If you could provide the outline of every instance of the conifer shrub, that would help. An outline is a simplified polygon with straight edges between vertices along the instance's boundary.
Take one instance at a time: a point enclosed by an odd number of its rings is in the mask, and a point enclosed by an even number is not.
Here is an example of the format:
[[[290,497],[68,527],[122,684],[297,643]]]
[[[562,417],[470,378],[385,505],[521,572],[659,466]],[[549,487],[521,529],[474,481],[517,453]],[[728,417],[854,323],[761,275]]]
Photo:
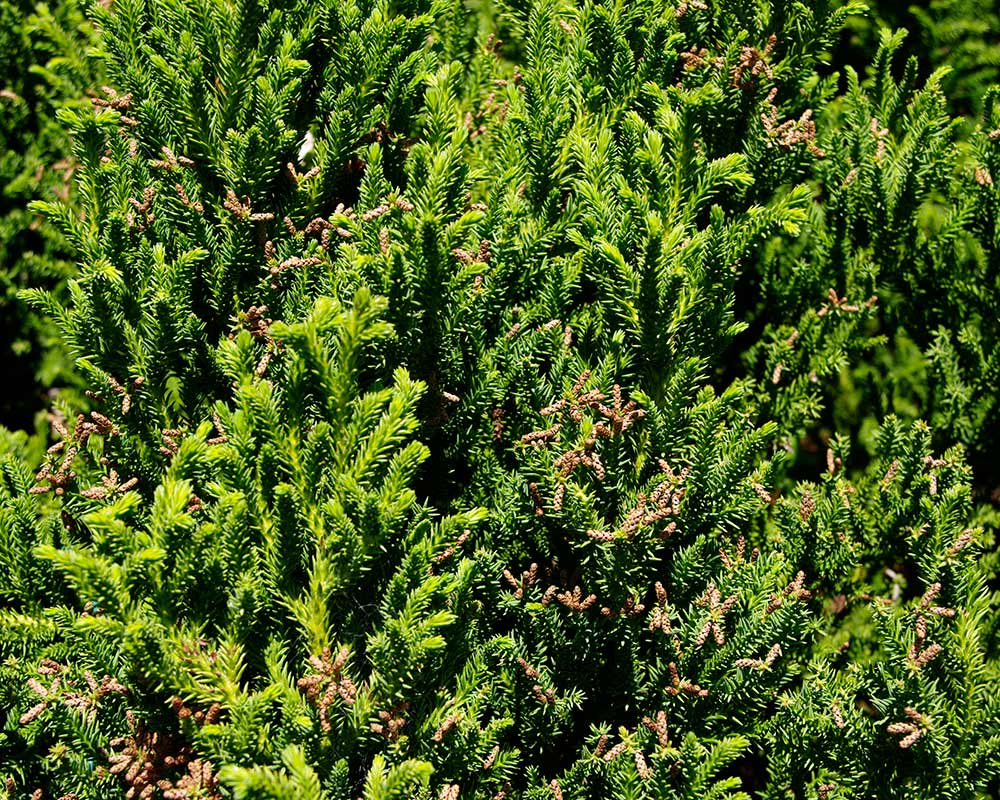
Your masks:
[[[97,66],[85,57],[95,35],[78,0],[64,0],[50,7],[17,0],[0,2],[0,207],[0,371],[19,388],[0,397],[0,424],[13,428],[30,428],[35,414],[43,409],[46,390],[74,385],[72,366],[58,345],[58,334],[51,323],[17,301],[17,291],[28,286],[46,286],[62,294],[75,257],[55,226],[26,208],[32,199],[71,199],[75,169],[66,129],[55,117],[59,107],[86,104],[85,90],[103,83]]]
[[[72,142],[74,193],[30,205],[63,239],[77,268],[62,290],[35,284],[18,297],[57,328],[86,395],[55,394],[44,437],[6,431],[0,439],[0,773],[7,798],[527,798],[976,798],[996,796],[1000,766],[994,480],[998,343],[995,238],[996,94],[985,90],[979,120],[953,118],[940,72],[900,58],[903,32],[882,33],[867,75],[826,63],[860,4],[769,2],[394,2],[385,0],[118,0],[89,7],[101,87],[57,113]]]
[[[996,4],[990,0],[926,0],[905,4],[874,1],[869,3],[869,14],[850,18],[841,39],[839,58],[853,63],[856,68],[866,65],[883,28],[905,28],[912,34],[902,47],[907,55],[914,56],[928,73],[937,67],[947,67],[949,72],[941,78],[947,102],[954,113],[967,117],[978,117],[982,112],[986,90],[997,81],[1000,54],[996,32],[999,19]],[[973,120],[964,118],[963,125]]]

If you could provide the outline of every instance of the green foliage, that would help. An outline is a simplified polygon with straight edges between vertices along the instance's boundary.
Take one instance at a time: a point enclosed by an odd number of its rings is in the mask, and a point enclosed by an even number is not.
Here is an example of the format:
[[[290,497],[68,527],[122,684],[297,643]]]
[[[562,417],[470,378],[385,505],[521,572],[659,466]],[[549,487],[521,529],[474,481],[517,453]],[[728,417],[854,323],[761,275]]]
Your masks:
[[[871,0],[869,15],[854,17],[849,24],[853,39],[848,46],[855,56],[851,61],[856,66],[866,64],[878,38],[880,28],[907,28],[914,36],[907,46],[907,53],[917,57],[925,73],[944,65],[950,70],[943,78],[942,85],[952,110],[957,114],[979,116],[982,110],[986,90],[997,81],[1000,56],[995,34],[999,18],[996,4],[990,0],[923,0],[909,5]]]
[[[842,309],[860,306],[860,300],[871,295],[875,318],[868,322],[858,319],[859,331],[883,335],[872,363],[827,362],[841,372],[844,390],[833,409],[832,421],[841,429],[871,423],[861,409],[928,419],[937,433],[939,446],[961,441],[980,471],[981,484],[992,487],[998,477],[992,451],[996,445],[997,413],[993,388],[997,385],[998,333],[993,299],[998,289],[993,268],[996,245],[993,223],[995,146],[992,90],[985,96],[986,116],[967,142],[957,137],[958,120],[949,116],[940,84],[944,71],[935,72],[918,88],[916,59],[908,59],[898,79],[893,73],[894,56],[903,42],[903,31],[883,34],[868,87],[848,68],[848,94],[827,108],[819,142],[826,155],[812,170],[817,194],[802,237],[774,239],[761,251],[762,313],[770,317],[771,344],[760,351],[748,349],[751,364],[773,363],[788,350],[779,342],[795,324],[803,336],[809,335],[813,300],[825,285],[842,292],[853,301]],[[820,309],[836,309],[836,296]],[[853,333],[850,347],[858,347],[861,338]]]
[[[48,439],[4,431],[0,443],[0,769],[7,797],[302,798],[969,798],[992,796],[1000,779],[996,513],[983,495],[995,473],[997,358],[994,192],[996,91],[983,93],[983,123],[969,134],[947,107],[943,69],[921,79],[918,61],[898,62],[904,33],[883,32],[867,78],[845,66],[844,89],[821,65],[859,4],[583,2],[117,0],[92,6],[93,51],[111,85],[57,111],[78,168],[74,193],[33,203],[80,265],[63,290],[36,280],[19,295],[56,328],[88,393],[53,398]]]
[[[83,3],[66,0],[48,7],[17,0],[0,2],[0,200],[0,369],[20,390],[6,393],[0,399],[0,424],[29,428],[33,414],[43,407],[42,393],[51,386],[74,382],[72,372],[50,322],[31,312],[16,299],[17,290],[43,284],[63,296],[66,278],[72,274],[75,256],[56,226],[26,208],[37,197],[73,199],[75,166],[65,128],[56,118],[57,109],[85,106],[84,89],[102,82],[102,73],[86,55],[96,36],[83,14]]]

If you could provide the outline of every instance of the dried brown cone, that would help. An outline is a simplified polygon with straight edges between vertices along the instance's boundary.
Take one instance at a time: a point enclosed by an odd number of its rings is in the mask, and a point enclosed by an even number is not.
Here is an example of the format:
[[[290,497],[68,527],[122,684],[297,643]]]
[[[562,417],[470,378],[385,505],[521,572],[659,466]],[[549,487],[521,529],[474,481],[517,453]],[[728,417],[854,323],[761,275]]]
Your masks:
[[[518,656],[517,662],[524,672],[527,677],[534,680],[539,678],[539,672],[531,666],[524,658]]]
[[[297,680],[297,686],[318,707],[321,727],[326,733],[333,729],[328,717],[330,707],[338,698],[344,705],[351,705],[355,702],[357,691],[355,684],[344,672],[344,667],[349,656],[349,648],[342,647],[335,658],[331,660],[331,649],[325,646],[319,656],[310,656],[309,662],[313,669],[312,673]]]
[[[544,501],[540,492],[538,485],[531,481],[528,485],[530,495],[531,495],[535,508],[535,514],[538,516],[544,516]]]
[[[388,741],[393,741],[397,739],[403,727],[405,727],[407,720],[401,716],[409,707],[409,703],[405,701],[391,709],[378,712],[379,722],[371,723],[370,728],[381,735]]]
[[[482,763],[483,770],[489,770],[493,765],[500,751],[500,746],[496,744]]]
[[[461,717],[456,714],[448,716],[435,731],[432,738],[434,742],[441,742],[447,734],[449,732],[453,729]]]
[[[725,616],[737,600],[736,595],[731,595],[722,602],[721,594],[715,585],[711,584],[706,591],[705,595],[695,603],[709,608],[709,615],[695,640],[696,646],[703,646],[710,633],[720,647],[725,643],[725,635],[722,623]]]
[[[221,800],[221,796],[218,791],[219,783],[218,777],[214,772],[211,762],[200,759],[196,759],[187,764],[188,772],[169,788],[163,788],[163,800]]]
[[[671,678],[671,683],[665,689],[667,693],[673,696],[677,696],[682,693],[701,698],[708,696],[709,691],[696,684],[680,678],[678,669],[676,663],[670,662],[668,666]]]
[[[905,707],[904,712],[911,722],[899,722],[888,725],[887,731],[892,734],[903,734],[903,738],[897,743],[901,749],[908,749],[920,739],[926,732],[929,726],[927,718],[911,707]]]
[[[644,780],[648,779],[653,771],[649,768],[644,755],[641,751],[636,750],[634,754],[634,758],[637,771],[641,779]]]
[[[758,76],[763,75],[769,79],[773,79],[773,72],[767,61],[773,50],[777,40],[773,33],[769,38],[762,52],[754,47],[742,46],[739,60],[732,70],[732,85],[742,90],[750,87]]]
[[[625,751],[627,745],[623,742],[619,742],[610,749],[603,755],[603,759],[608,762],[612,761]]]
[[[555,695],[553,690],[548,688],[544,689],[540,685],[536,684],[532,686],[532,691],[536,699],[540,704],[546,705],[555,703]]]
[[[522,572],[520,581],[516,580],[511,572],[505,569],[503,575],[508,584],[514,591],[515,598],[519,600],[523,599],[525,590],[533,586],[536,581],[538,572],[538,564],[533,562],[529,568]]]
[[[134,732],[128,735],[110,740],[111,747],[119,751],[109,757],[109,773],[120,776],[128,787],[125,793],[127,800],[152,798],[157,789],[172,786],[164,775],[164,771],[186,766],[191,759],[191,749],[162,733],[148,731],[141,722],[136,722],[134,716],[126,713]]]
[[[578,613],[586,610],[597,601],[596,595],[590,594],[583,598],[582,594],[582,590],[580,586],[575,586],[572,593],[568,590],[556,595],[556,600],[571,610]]]
[[[806,491],[802,498],[799,509],[799,516],[804,522],[809,520],[816,507],[816,503],[810,492]]]
[[[665,711],[661,710],[657,713],[655,720],[648,717],[643,717],[642,723],[650,730],[656,734],[658,742],[664,748],[669,746],[669,741]]]

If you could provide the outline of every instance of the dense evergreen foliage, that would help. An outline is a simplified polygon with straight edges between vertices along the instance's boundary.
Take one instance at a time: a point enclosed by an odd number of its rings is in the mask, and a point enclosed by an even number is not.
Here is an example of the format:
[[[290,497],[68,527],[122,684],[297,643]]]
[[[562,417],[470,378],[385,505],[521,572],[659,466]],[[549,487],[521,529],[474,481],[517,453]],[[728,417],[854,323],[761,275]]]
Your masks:
[[[68,132],[55,116],[59,107],[86,105],[85,89],[102,83],[98,65],[84,57],[95,36],[78,1],[66,0],[50,8],[16,0],[0,0],[0,249],[0,372],[11,381],[12,390],[0,395],[0,424],[15,428],[31,427],[33,413],[43,407],[45,391],[56,385],[64,387],[73,383],[72,370],[61,350],[52,324],[16,301],[17,290],[32,285],[59,289],[72,271],[73,254],[56,227],[26,208],[32,199],[69,199],[73,194],[75,165],[70,153]]]
[[[1000,793],[1000,626],[997,545],[1000,418],[1000,110],[993,3],[934,2],[901,16],[854,2],[530,0],[65,0],[51,8],[0,0],[1,133],[0,268],[4,360],[21,365],[0,428],[0,793],[11,799],[458,798],[984,798]]]

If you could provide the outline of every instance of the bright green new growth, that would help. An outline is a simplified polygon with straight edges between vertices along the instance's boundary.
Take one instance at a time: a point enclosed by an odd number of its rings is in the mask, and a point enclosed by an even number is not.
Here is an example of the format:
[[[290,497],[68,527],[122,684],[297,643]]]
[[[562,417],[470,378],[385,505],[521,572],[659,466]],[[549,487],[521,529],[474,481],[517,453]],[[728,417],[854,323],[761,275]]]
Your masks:
[[[21,296],[56,323],[89,394],[55,399],[47,448],[10,434],[0,440],[0,681],[0,769],[7,797],[302,798],[978,798],[995,793],[1000,772],[995,513],[984,499],[996,431],[997,345],[993,174],[1000,144],[991,89],[982,126],[961,139],[935,75],[918,82],[916,61],[893,69],[902,34],[884,34],[869,78],[820,76],[822,57],[859,6],[791,3],[435,2],[118,0],[91,8],[109,88],[58,117],[72,134],[77,194],[33,204],[66,238],[80,267],[64,293],[28,288]]]

